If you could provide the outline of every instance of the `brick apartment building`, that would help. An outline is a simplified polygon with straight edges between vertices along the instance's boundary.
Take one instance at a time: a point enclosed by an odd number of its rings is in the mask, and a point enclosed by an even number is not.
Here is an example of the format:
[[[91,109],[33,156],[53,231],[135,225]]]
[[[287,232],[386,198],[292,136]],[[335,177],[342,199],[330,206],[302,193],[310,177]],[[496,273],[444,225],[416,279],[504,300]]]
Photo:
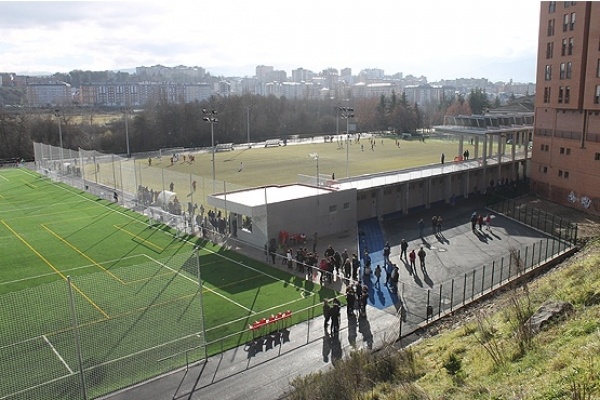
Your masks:
[[[561,204],[595,214],[600,215],[600,2],[584,1],[570,2],[544,1],[541,5],[537,64],[534,139],[530,173],[533,190],[539,195]]]

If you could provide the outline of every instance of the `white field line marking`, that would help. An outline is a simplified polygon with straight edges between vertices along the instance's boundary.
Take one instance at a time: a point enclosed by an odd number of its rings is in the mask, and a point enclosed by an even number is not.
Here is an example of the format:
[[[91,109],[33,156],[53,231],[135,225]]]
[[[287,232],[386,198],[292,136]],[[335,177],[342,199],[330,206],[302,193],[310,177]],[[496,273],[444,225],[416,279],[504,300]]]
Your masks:
[[[43,338],[46,343],[50,346],[52,350],[63,364],[69,372],[71,374],[73,374],[74,373],[72,369],[69,366],[64,359],[45,335],[42,335]]]
[[[257,314],[254,311],[231,299],[221,294],[210,288],[203,286],[203,288],[218,296],[224,299],[253,314]],[[144,255],[154,262],[163,267],[168,269],[177,275],[182,277],[187,280],[188,280],[198,286],[198,281],[191,278],[182,274],[174,269],[154,259],[148,255]]]
[[[54,272],[50,272],[48,273],[42,274],[30,277],[23,278],[15,280],[3,282],[0,282],[0,286],[5,285],[27,281],[46,277],[50,276],[54,276],[57,274]],[[66,273],[82,269],[91,268],[98,268],[94,265],[90,264],[82,266],[76,267],[63,270],[62,272]],[[98,264],[107,264],[123,260],[140,257],[140,255],[132,255],[130,256],[126,256],[119,259],[115,259],[106,261]]]
[[[108,207],[107,205],[103,204],[92,199],[87,198],[80,194],[75,192],[69,187],[65,187],[56,185],[56,187],[67,191],[92,203],[108,209],[113,212],[118,213],[129,219],[142,223],[142,221],[131,216],[117,209]],[[204,250],[212,254],[242,266],[260,274],[262,274],[280,282],[287,282],[263,271],[254,268],[246,265],[242,262],[236,261],[228,257],[222,255],[206,248]],[[298,285],[292,284],[291,287],[294,287],[300,290],[304,290],[304,288]],[[161,230],[165,235],[173,236],[168,232]],[[195,245],[194,243],[188,240],[184,240],[188,244]],[[26,171],[22,171],[25,173],[32,174]]]

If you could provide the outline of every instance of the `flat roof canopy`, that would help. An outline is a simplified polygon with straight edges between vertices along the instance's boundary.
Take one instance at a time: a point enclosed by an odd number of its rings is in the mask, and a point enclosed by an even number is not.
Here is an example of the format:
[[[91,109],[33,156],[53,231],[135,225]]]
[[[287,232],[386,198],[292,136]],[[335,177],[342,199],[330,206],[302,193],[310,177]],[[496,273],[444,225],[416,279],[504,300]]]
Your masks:
[[[214,194],[216,195],[209,196],[223,201],[230,201],[242,205],[250,207],[298,199],[316,196],[317,195],[331,193],[333,189],[320,188],[312,186],[296,184],[281,186],[268,186],[243,190],[227,193]]]

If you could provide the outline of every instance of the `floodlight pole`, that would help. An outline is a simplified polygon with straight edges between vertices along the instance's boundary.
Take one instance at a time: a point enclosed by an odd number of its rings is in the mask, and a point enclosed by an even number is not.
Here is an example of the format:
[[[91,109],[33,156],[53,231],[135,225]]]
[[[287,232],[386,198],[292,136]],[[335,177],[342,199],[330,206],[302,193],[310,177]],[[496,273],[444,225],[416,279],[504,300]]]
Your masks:
[[[130,146],[129,134],[128,123],[129,115],[131,112],[131,108],[127,107],[121,109],[125,116],[125,125],[126,141],[126,145],[127,157],[129,158],[131,157]]]
[[[217,112],[216,110],[209,110],[203,109],[202,112],[207,116],[202,119],[211,124],[211,136],[212,158],[212,169],[213,191],[214,194],[215,190],[216,170],[215,167],[215,155],[214,132],[214,123],[218,123],[218,119],[214,116],[216,116]]]
[[[354,117],[354,108],[348,107],[338,107],[339,110],[342,111],[342,118],[347,120],[346,121],[346,157],[346,176],[348,179],[349,175],[349,119]]]
[[[64,153],[63,144],[62,131],[61,114],[61,110],[59,109],[55,109],[55,114],[53,114],[57,117],[59,132],[59,142],[61,154],[60,172],[63,173],[64,167]]]
[[[71,277],[67,275],[67,284],[70,308],[71,317],[73,326],[73,332],[75,343],[78,363],[79,371],[79,377],[81,386],[82,396],[84,400],[88,399],[86,387],[83,359],[81,349],[80,336],[78,323],[72,287]]]
[[[247,143],[249,148],[251,147],[250,140],[250,118],[249,120],[250,115],[250,111],[252,108],[251,104],[250,106],[244,107],[246,108],[247,116]]]

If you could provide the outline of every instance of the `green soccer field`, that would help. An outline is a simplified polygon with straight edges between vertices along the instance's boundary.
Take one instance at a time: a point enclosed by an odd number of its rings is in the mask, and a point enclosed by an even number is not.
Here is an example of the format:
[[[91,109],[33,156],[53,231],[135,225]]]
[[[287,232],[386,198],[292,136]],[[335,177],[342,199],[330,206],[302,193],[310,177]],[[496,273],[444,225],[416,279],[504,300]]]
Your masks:
[[[179,238],[163,226],[150,226],[145,217],[67,186],[55,183],[27,169],[0,169],[0,246],[3,250],[0,266],[0,366],[3,377],[0,381],[0,399],[34,398],[38,399],[81,398],[82,376],[88,396],[94,397],[176,368],[188,362],[244,343],[252,338],[246,326],[260,318],[288,310],[294,312],[290,323],[309,318],[318,311],[322,298],[335,295],[331,290],[196,238]]]

